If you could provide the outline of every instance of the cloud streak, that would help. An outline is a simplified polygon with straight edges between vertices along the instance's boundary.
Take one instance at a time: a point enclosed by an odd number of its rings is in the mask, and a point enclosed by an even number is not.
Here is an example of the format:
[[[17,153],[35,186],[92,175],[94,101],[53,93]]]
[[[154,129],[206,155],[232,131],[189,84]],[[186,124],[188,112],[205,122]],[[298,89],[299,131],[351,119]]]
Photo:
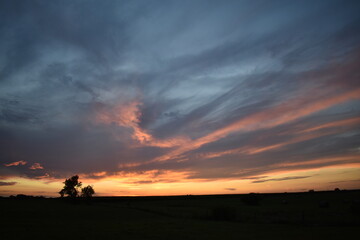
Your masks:
[[[19,160],[21,161],[12,162],[12,163],[5,164],[3,165],[7,167],[16,166],[20,166],[25,165],[28,163],[25,161]]]
[[[0,181],[0,186],[13,186],[18,183],[14,182],[6,182]]]
[[[43,165],[42,167],[40,163],[34,163],[29,169],[33,170],[40,169],[44,169]]]
[[[302,179],[312,177],[310,176],[292,176],[294,177],[290,177],[276,178],[266,179],[253,181],[252,183],[260,183],[272,181],[286,181],[291,180]]]

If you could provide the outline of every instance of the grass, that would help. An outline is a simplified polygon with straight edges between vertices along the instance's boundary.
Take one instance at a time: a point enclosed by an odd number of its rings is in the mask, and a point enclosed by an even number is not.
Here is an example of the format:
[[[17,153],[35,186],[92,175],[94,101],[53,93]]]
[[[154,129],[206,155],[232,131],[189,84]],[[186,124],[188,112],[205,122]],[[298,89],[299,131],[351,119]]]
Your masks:
[[[94,198],[90,204],[79,201],[65,201],[61,199],[20,199],[0,198],[1,225],[0,232],[1,239],[114,239],[265,239],[340,239],[349,238],[357,234],[360,221],[359,201],[360,191],[342,191],[335,192],[296,193],[280,194],[261,194],[259,204],[254,206],[243,200],[247,195],[184,196],[180,197],[102,197]]]

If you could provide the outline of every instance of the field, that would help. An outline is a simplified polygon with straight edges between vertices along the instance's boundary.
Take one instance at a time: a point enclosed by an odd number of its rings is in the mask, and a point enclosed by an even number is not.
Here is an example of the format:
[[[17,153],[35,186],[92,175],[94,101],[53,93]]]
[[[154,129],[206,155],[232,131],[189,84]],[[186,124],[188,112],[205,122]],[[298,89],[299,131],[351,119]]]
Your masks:
[[[330,192],[316,192],[269,194],[224,195],[202,196],[146,197],[95,197],[91,201],[50,198],[0,198],[1,229],[0,233],[1,239],[133,239],[281,239],[349,239],[357,235],[360,224],[360,191],[332,191]]]

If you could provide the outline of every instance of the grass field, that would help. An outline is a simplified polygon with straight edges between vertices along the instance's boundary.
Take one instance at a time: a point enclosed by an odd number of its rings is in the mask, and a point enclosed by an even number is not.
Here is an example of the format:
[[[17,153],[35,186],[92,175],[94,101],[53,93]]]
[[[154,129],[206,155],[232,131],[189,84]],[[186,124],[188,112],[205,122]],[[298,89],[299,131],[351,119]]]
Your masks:
[[[82,239],[350,239],[357,235],[360,224],[360,191],[297,193],[247,195],[180,196],[172,197],[94,197],[91,202],[81,201],[73,201],[65,199],[20,198],[0,198],[1,228],[0,239]]]

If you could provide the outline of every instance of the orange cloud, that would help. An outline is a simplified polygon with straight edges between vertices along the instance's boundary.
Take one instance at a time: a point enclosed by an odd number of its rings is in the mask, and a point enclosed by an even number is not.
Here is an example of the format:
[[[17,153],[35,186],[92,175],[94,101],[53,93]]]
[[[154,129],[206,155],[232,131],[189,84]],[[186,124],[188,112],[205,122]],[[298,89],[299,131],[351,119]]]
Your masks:
[[[134,101],[124,104],[120,104],[114,107],[111,111],[101,112],[97,114],[97,122],[109,124],[114,123],[120,126],[131,128],[133,131],[132,138],[138,142],[142,145],[149,146],[154,146],[158,147],[167,148],[171,147],[178,146],[187,142],[188,138],[181,136],[174,138],[167,139],[163,140],[154,138],[149,132],[143,129],[139,126],[140,122],[141,114],[140,108],[142,103],[138,101]]]
[[[99,172],[93,173],[94,176],[101,177],[106,175],[108,173],[104,171],[101,172]]]
[[[88,174],[81,174],[81,178],[103,178],[107,177],[108,173],[106,171],[102,171],[100,172],[96,172]]]
[[[224,151],[216,152],[211,152],[198,154],[195,156],[202,158],[212,158],[234,154],[244,154],[251,155],[260,153],[272,150],[281,148],[285,146],[309,140],[332,134],[338,133],[343,131],[343,129],[337,129],[329,130],[325,132],[317,133],[312,133],[310,132],[315,131],[323,129],[340,126],[344,127],[348,127],[352,125],[360,123],[360,117],[358,118],[354,118],[342,120],[324,124],[314,127],[299,131],[287,131],[287,134],[293,134],[304,133],[306,135],[296,136],[292,139],[286,140],[286,142],[279,143],[266,146],[258,147],[245,146],[238,148]]]
[[[122,168],[127,168],[136,167],[141,165],[141,163],[123,163],[125,164],[120,164],[119,167]]]
[[[147,170],[149,171],[133,172],[129,172],[121,171],[114,173],[111,175],[100,173],[101,182],[102,181],[111,183],[111,185],[118,184],[129,187],[133,187],[134,185],[149,184],[163,184],[177,182],[183,182],[192,181],[186,178],[190,175],[190,172],[184,171],[175,171],[165,170],[161,171],[157,170]],[[94,180],[96,178],[92,177],[98,174],[96,173],[91,173],[93,174],[81,175],[82,182],[88,182],[99,181],[98,179]]]
[[[300,161],[293,162],[287,161],[289,162],[276,163],[262,167],[250,168],[242,169],[238,171],[233,173],[231,179],[238,179],[244,176],[248,176],[242,179],[247,179],[250,177],[254,177],[261,176],[264,174],[268,175],[270,174],[275,175],[280,174],[301,173],[299,172],[321,169],[327,169],[336,168],[341,166],[345,167],[358,168],[360,167],[360,155],[348,155],[342,156],[328,157],[318,158]]]
[[[347,155],[349,156],[332,157],[328,158],[330,157],[315,159],[314,159],[306,161],[296,162],[287,162],[283,163],[275,164],[272,166],[284,167],[305,166],[323,164],[325,163],[330,164],[330,163],[338,165],[341,164],[356,163],[354,164],[359,165],[360,163],[360,156],[358,155]]]
[[[299,133],[315,131],[326,128],[336,127],[340,126],[342,127],[352,125],[360,125],[360,117],[357,117],[353,118],[342,120],[337,121],[324,124],[314,127],[300,131]]]
[[[4,164],[4,166],[8,167],[13,166],[25,165],[28,163],[25,161],[20,160],[22,161],[13,162],[8,164]]]
[[[270,150],[277,149],[285,146],[288,145],[305,141],[312,139],[318,138],[324,136],[340,132],[338,131],[335,130],[331,131],[320,133],[307,134],[302,136],[298,136],[285,142],[277,144],[275,144],[263,147],[255,148],[251,148],[246,150],[245,152],[250,155],[259,153],[264,152]]]
[[[360,88],[352,91],[347,92],[334,96],[322,99],[315,102],[304,100],[308,98],[294,99],[285,104],[281,104],[270,109],[267,109],[261,112],[253,114],[240,120],[228,125],[194,141],[190,141],[166,155],[157,158],[152,161],[164,161],[172,159],[188,151],[196,149],[205,144],[216,141],[226,136],[231,133],[239,131],[248,131],[274,127],[283,124],[290,122],[313,113],[350,100],[360,98]]]
[[[50,180],[50,175],[47,173],[45,173],[45,174],[41,176],[35,177],[37,179],[45,179]]]
[[[35,170],[40,169],[44,169],[43,165],[42,167],[40,163],[35,163],[28,169]]]

